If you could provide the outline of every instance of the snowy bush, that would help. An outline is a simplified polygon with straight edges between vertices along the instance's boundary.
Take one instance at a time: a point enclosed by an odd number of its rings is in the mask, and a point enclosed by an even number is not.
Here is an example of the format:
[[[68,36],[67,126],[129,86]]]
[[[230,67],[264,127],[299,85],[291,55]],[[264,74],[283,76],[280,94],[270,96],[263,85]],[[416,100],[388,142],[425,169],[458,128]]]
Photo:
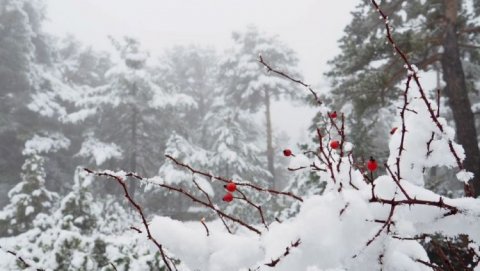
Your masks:
[[[236,184],[233,200],[242,202],[246,208],[251,208],[258,214],[256,223],[249,223],[239,218],[237,214],[224,212],[229,207],[213,204],[210,195],[199,186],[192,189],[202,191],[204,195],[194,195],[192,191],[176,187],[170,181],[159,178],[147,179],[132,173],[104,171],[91,173],[112,178],[124,188],[127,198],[140,214],[149,239],[161,251],[166,268],[173,271],[175,264],[172,258],[178,258],[187,270],[269,270],[274,267],[279,270],[440,270],[439,266],[433,263],[421,243],[428,243],[439,234],[446,238],[467,237],[468,249],[471,254],[471,263],[478,265],[479,257],[480,232],[478,226],[480,215],[480,200],[470,197],[452,199],[444,197],[424,188],[424,171],[434,167],[446,167],[455,172],[459,182],[465,183],[465,194],[471,196],[471,187],[468,183],[473,176],[464,170],[462,162],[465,158],[463,148],[454,142],[455,132],[437,112],[438,108],[435,102],[428,98],[420,83],[418,70],[395,44],[389,33],[388,40],[405,62],[406,76],[402,102],[399,106],[397,118],[393,124],[389,142],[390,154],[387,161],[375,161],[372,157],[366,161],[353,157],[351,144],[345,131],[345,115],[333,114],[324,106],[319,106],[323,116],[323,125],[317,129],[318,148],[297,154],[285,153],[291,160],[290,171],[310,170],[315,173],[320,183],[326,184],[322,195],[308,195],[303,199],[289,192],[277,191],[224,177],[216,176],[169,156],[174,165],[179,166],[194,177],[208,178],[213,186],[223,186],[232,182]],[[185,223],[165,217],[154,217],[148,224],[145,215],[135,201],[127,192],[127,180],[129,176],[143,182],[148,182],[167,190],[181,194],[210,209],[220,219],[209,222]],[[265,196],[286,197],[301,202],[299,212],[273,222],[265,221],[262,206],[246,197],[244,191],[254,190],[262,192]],[[306,84],[268,65],[261,56],[260,61],[271,73],[301,84],[308,88],[318,101],[316,93]],[[449,257],[443,254],[442,260],[451,267]],[[388,18],[380,11],[381,16],[388,29]],[[463,266],[467,268],[478,270],[478,266]],[[229,227],[236,224],[234,235]]]

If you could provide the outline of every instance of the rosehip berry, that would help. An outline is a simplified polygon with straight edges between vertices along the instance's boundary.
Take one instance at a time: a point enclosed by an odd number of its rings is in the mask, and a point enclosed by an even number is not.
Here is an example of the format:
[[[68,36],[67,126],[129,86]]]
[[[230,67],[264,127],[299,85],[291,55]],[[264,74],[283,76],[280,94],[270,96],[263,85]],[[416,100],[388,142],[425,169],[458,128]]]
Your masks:
[[[398,128],[399,127],[395,127],[391,129],[390,134],[393,135],[396,131]]]
[[[367,166],[368,170],[372,171],[372,172],[377,170],[378,168],[378,164],[374,158],[373,160],[372,156],[368,162],[367,161]]]
[[[292,155],[292,151],[290,149],[287,149],[283,150],[283,152],[284,156],[288,156],[287,157]]]
[[[224,195],[223,200],[223,201],[227,202],[231,202],[233,199],[233,195],[230,193],[228,193]]]
[[[228,183],[225,187],[228,191],[233,192],[236,190],[236,184],[232,182]]]
[[[329,117],[333,119],[337,117],[337,115],[336,111],[332,111],[334,112],[329,113]]]
[[[330,142],[330,147],[333,149],[338,149],[340,145],[340,144],[338,140],[334,140]]]

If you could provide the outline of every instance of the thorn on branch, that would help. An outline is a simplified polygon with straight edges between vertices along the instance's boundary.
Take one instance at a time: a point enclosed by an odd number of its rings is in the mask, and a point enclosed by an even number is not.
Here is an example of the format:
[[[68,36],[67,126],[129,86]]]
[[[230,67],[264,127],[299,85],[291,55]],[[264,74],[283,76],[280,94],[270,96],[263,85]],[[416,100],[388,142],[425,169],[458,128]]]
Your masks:
[[[298,239],[294,242],[289,245],[291,246],[286,247],[285,252],[277,258],[276,259],[272,259],[269,263],[265,263],[265,265],[271,267],[275,267],[283,258],[287,257],[290,253],[291,249],[298,247],[301,243],[300,237],[299,239]]]

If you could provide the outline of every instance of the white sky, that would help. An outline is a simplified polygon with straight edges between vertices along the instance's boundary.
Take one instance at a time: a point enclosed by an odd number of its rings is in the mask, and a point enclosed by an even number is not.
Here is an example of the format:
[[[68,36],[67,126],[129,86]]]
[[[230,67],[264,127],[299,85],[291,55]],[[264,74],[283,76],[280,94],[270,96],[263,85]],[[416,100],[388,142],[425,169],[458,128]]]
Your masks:
[[[339,0],[335,1],[315,0],[146,0],[47,0],[47,11],[48,21],[45,26],[46,31],[56,35],[71,34],[84,43],[91,45],[98,49],[109,49],[108,35],[119,37],[126,35],[138,38],[144,47],[154,55],[159,55],[163,49],[180,44],[210,45],[222,51],[230,45],[231,31],[244,29],[246,25],[253,24],[264,31],[277,35],[297,52],[300,59],[300,67],[307,82],[325,88],[329,85],[323,80],[322,74],[329,69],[325,63],[339,53],[337,41],[343,34],[343,29],[351,19],[350,13],[360,0]],[[294,107],[288,103],[276,103],[273,110],[274,125],[288,133],[292,138],[292,144],[302,137],[302,133],[309,124],[313,113],[312,109]]]

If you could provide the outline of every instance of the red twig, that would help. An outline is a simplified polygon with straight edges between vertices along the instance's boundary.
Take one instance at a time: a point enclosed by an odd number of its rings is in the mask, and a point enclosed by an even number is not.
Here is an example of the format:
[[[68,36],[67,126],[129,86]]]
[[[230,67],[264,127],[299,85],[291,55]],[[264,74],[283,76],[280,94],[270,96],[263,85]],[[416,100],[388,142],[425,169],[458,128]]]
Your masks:
[[[240,219],[230,215],[216,208],[214,204],[210,202],[206,202],[193,195],[187,191],[182,188],[177,187],[166,184],[152,182],[147,179],[143,178],[140,176],[133,173],[127,173],[126,176],[134,176],[136,179],[144,181],[171,191],[177,192],[184,195],[189,198],[193,201],[202,205],[216,212],[221,216],[230,220],[248,229],[249,230],[261,235],[261,231],[250,225]],[[87,171],[98,176],[105,176],[109,177],[114,178],[118,177],[110,173],[104,172],[95,172],[88,169],[84,169]]]
[[[226,183],[232,182],[233,181],[229,179],[224,177],[216,176],[212,175],[212,174],[200,171],[193,168],[189,165],[183,163],[179,161],[173,157],[167,154],[165,156],[179,166],[183,167],[187,169],[194,174],[198,174],[206,177],[210,179],[215,179],[223,182]],[[303,202],[303,200],[301,197],[297,196],[290,192],[286,192],[274,190],[275,189],[264,188],[248,183],[234,182],[238,186],[244,186],[249,187],[258,191],[268,192],[268,193],[272,194],[288,196]]]
[[[237,198],[244,201],[247,203],[247,204],[255,208],[258,212],[261,219],[261,221],[265,228],[268,230],[268,225],[264,217],[263,211],[261,206],[254,203],[246,197],[245,193],[244,193],[239,189],[235,190],[242,196]]]
[[[196,179],[192,179],[193,182],[200,191],[204,194],[208,201],[208,203],[210,206],[214,206],[214,205],[209,195],[195,180]],[[215,213],[216,213],[229,233],[233,233],[232,232],[230,228],[226,222],[224,218],[219,211],[215,208],[214,209]],[[207,234],[208,236],[208,232],[207,230]]]

